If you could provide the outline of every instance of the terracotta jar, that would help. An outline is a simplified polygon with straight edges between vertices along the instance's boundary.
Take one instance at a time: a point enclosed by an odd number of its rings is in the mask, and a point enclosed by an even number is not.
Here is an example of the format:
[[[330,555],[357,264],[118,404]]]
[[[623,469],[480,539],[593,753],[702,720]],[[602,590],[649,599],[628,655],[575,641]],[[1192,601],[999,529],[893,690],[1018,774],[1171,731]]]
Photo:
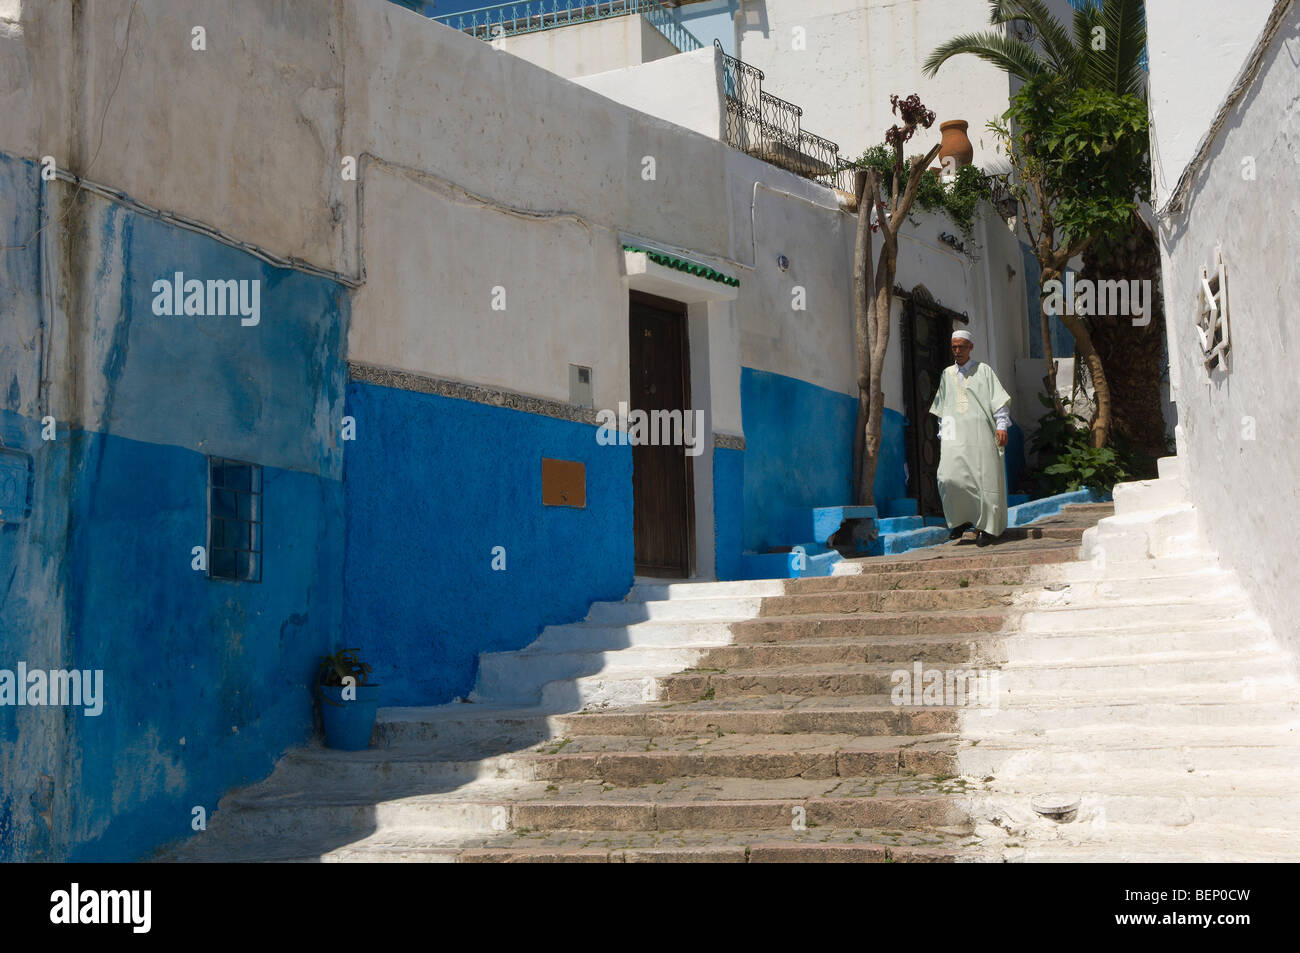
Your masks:
[[[974,148],[967,134],[968,122],[964,120],[953,120],[941,123],[940,128],[942,134],[941,147],[938,157],[941,168],[946,157],[952,156],[958,168],[972,163],[974,154]]]

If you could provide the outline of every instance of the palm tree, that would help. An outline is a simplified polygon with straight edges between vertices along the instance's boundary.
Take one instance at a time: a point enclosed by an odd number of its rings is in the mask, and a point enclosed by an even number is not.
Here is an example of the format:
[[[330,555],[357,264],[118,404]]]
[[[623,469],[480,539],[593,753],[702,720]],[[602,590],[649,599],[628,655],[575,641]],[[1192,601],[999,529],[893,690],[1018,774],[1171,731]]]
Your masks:
[[[959,35],[935,49],[924,65],[924,73],[931,78],[948,59],[961,54],[972,54],[1022,80],[1045,74],[1057,74],[1072,84],[1145,97],[1146,77],[1143,64],[1146,38],[1143,0],[1091,0],[1075,9],[1071,30],[1054,17],[1044,0],[989,0],[991,25],[1028,27],[1037,38],[1037,44],[1012,32],[995,30]]]
[[[1146,97],[1145,47],[1146,32],[1143,0],[1090,0],[1077,6],[1069,28],[1055,18],[1043,0],[989,0],[991,25],[1004,29],[958,35],[935,49],[924,65],[926,76],[933,76],[952,56],[973,55],[1024,81],[1043,76],[1059,77],[1072,87],[1089,87],[1120,95]],[[1149,324],[1138,328],[1125,322],[1096,322],[1065,315],[1060,317],[1075,338],[1079,355],[1091,370],[1099,405],[1092,424],[1095,445],[1107,443],[1114,420],[1115,431],[1154,457],[1164,451],[1164,422],[1158,387],[1164,340],[1164,311],[1157,296]],[[1152,288],[1159,288],[1159,259],[1155,235],[1138,214],[1134,216],[1131,236],[1123,242],[1088,242],[1084,249],[1084,276],[1096,279],[1134,275],[1133,263],[1141,263],[1143,275],[1154,266]],[[1044,383],[1056,380],[1046,311],[1042,314],[1044,348],[1050,369]],[[1034,242],[1045,281],[1059,271],[1044,256],[1041,242]],[[1054,248],[1054,236],[1048,236],[1047,248]],[[1053,382],[1047,391],[1055,397]]]

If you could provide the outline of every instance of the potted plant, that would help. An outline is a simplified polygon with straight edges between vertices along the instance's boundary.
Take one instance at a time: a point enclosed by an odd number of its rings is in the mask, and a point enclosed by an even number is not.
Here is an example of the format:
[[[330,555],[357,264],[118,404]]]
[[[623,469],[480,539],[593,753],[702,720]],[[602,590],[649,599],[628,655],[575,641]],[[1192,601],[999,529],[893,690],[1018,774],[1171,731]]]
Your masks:
[[[321,658],[319,693],[326,744],[330,748],[342,750],[363,750],[369,747],[379,701],[379,685],[366,683],[372,667],[358,658],[359,649],[349,647]]]

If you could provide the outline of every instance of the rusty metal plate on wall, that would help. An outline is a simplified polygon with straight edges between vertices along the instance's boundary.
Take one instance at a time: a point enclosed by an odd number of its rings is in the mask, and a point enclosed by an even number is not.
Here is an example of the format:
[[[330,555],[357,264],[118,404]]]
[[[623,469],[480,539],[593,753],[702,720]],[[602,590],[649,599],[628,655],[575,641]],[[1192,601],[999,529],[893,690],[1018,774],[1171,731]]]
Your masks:
[[[581,462],[542,458],[542,501],[544,505],[585,508],[585,464]]]

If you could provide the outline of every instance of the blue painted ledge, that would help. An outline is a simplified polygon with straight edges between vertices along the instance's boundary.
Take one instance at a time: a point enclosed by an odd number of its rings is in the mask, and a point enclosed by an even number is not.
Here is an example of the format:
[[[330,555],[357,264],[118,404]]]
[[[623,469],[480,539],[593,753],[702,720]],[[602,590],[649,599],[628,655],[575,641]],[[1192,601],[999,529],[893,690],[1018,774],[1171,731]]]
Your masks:
[[[803,554],[802,566],[798,552],[746,553],[741,556],[740,579],[802,578],[830,575],[834,567],[843,557],[819,543],[800,543]],[[862,550],[864,556],[895,555],[948,542],[948,528],[942,518],[901,515],[876,519],[877,537]],[[876,518],[875,507],[842,506],[791,510],[787,519],[791,535],[805,535],[810,532],[819,540],[828,539],[847,518]],[[1059,513],[1064,506],[1083,503],[1108,502],[1111,496],[1092,489],[1085,489],[1012,505],[1008,510],[1008,528],[1024,526]],[[915,501],[900,499],[887,504],[886,511],[906,510],[909,502],[915,510]],[[1023,500],[1022,494],[1008,498]]]
[[[796,553],[769,553],[765,554],[745,553],[740,558],[740,578],[744,580],[791,578],[807,578],[831,575],[834,565],[844,559],[839,553],[814,544],[804,544],[800,547],[805,551],[800,566],[800,555]]]
[[[1072,504],[1107,502],[1111,499],[1110,495],[1091,488],[1085,488],[1081,490],[1060,494],[1010,507],[1008,513],[1008,528],[1027,525],[1038,520],[1058,514],[1064,506]]]

